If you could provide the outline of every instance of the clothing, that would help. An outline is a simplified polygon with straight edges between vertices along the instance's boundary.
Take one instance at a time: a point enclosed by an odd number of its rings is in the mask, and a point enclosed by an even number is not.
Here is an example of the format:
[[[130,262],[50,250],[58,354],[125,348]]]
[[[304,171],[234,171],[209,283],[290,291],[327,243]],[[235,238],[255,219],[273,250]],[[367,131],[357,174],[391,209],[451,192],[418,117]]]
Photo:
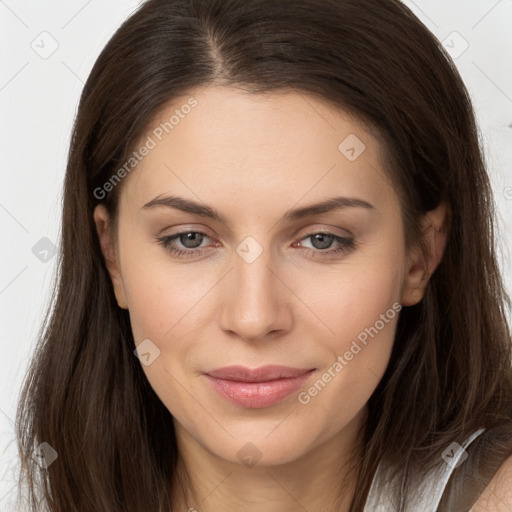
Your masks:
[[[461,445],[449,446],[443,454],[443,460],[419,482],[412,486],[415,490],[414,494],[406,499],[405,512],[436,512],[451,475],[456,468],[462,464],[467,457],[465,450],[485,429],[480,429],[475,432]],[[398,508],[391,494],[377,492],[377,483],[386,481],[386,465],[381,463],[378,467],[370,488],[366,504],[363,512],[395,512]]]

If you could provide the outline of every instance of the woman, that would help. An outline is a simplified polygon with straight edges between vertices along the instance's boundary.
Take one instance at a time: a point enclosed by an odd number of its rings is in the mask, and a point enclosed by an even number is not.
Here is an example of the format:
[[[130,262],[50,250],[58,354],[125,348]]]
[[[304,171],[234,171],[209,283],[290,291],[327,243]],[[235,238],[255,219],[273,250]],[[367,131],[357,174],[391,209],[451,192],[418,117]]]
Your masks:
[[[74,129],[65,183],[60,273],[55,302],[28,375],[17,418],[24,473],[30,485],[30,509],[56,511],[326,511],[330,512],[508,510],[512,507],[512,353],[505,308],[510,305],[498,270],[493,239],[493,205],[469,95],[454,66],[440,44],[405,6],[395,0],[226,0],[149,0],[118,30],[99,57],[84,88]]]

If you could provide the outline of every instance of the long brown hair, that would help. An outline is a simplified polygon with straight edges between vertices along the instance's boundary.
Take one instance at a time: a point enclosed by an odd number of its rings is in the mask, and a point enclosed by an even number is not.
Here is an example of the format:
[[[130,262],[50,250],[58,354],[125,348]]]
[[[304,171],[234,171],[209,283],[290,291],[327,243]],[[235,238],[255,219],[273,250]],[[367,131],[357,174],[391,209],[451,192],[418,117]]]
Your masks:
[[[115,220],[122,182],[102,199],[94,192],[111,178],[127,158],[155,114],[172,99],[197,86],[234,85],[256,93],[286,90],[313,95],[365,122],[382,139],[388,173],[399,192],[408,247],[421,240],[420,222],[423,215],[445,201],[450,211],[450,229],[444,257],[431,278],[422,302],[401,311],[390,364],[368,404],[369,415],[363,439],[364,457],[357,464],[359,482],[350,511],[362,511],[375,468],[384,458],[400,471],[397,494],[407,489],[410,471],[437,463],[441,451],[454,441],[461,441],[478,428],[509,424],[512,419],[512,362],[510,329],[505,315],[510,303],[500,276],[495,250],[494,207],[469,93],[447,52],[410,10],[397,0],[148,0],[120,27],[99,56],[83,90],[75,123],[65,178],[59,272],[52,300],[22,392],[17,417],[17,432],[24,476],[29,485],[29,508],[36,511],[43,502],[50,512],[110,512],[169,511],[178,455],[171,414],[152,390],[133,351],[135,347],[127,311],[118,308],[93,222],[93,208],[104,201]],[[40,443],[48,443],[58,455],[58,460],[43,470],[31,456]]]

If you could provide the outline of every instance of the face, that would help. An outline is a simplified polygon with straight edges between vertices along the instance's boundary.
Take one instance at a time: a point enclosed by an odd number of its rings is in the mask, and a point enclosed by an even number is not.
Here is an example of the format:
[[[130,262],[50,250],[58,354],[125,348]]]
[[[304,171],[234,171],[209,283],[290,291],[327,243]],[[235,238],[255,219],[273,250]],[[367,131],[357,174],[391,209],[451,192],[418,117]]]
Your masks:
[[[382,149],[377,139],[347,114],[312,97],[291,92],[257,96],[232,89],[211,86],[179,98],[160,112],[138,145],[150,148],[124,180],[120,201],[117,245],[113,249],[104,233],[108,217],[102,204],[96,208],[95,219],[120,306],[128,307],[135,343],[141,347],[141,365],[153,389],[174,417],[177,431],[221,459],[239,464],[245,454],[259,458],[259,464],[281,464],[297,459],[349,428],[359,418],[388,364],[401,304],[412,304],[418,273],[412,255],[406,250],[399,200],[382,167]],[[310,206],[331,200],[331,204],[313,210]]]

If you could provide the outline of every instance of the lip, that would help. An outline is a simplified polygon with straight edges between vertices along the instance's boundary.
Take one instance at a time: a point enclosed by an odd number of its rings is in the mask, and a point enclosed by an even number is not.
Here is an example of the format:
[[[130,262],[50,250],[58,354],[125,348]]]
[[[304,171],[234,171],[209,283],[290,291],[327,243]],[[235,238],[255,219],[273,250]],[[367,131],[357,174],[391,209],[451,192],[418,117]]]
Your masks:
[[[217,393],[230,402],[245,408],[260,408],[269,407],[281,401],[295,391],[299,389],[316,369],[303,369],[272,365],[252,369],[247,367],[239,366],[230,366],[208,371],[205,375],[206,379]]]

